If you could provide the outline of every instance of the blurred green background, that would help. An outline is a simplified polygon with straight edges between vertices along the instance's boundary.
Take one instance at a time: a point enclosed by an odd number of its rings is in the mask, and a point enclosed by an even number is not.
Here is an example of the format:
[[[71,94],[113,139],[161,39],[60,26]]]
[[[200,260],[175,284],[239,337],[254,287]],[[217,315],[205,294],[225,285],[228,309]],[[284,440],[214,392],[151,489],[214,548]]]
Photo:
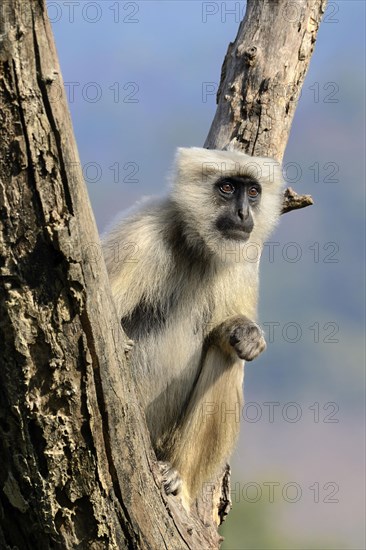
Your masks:
[[[365,150],[364,127],[364,44],[365,2],[349,0],[329,2],[295,117],[284,163],[287,182],[300,192],[312,193],[316,205],[285,216],[265,251],[262,259],[260,317],[269,341],[267,352],[245,370],[245,406],[241,415],[241,437],[231,463],[233,472],[233,509],[222,530],[225,549],[365,549],[364,528],[365,500],[364,480],[364,282],[365,253],[364,230]],[[82,0],[77,2],[48,1],[49,16],[52,22],[85,177],[100,232],[115,215],[145,195],[165,193],[166,178],[176,146],[202,146],[215,111],[215,93],[228,43],[234,39],[246,2],[150,1],[135,2]],[[288,24],[296,24],[296,3],[289,1]]]

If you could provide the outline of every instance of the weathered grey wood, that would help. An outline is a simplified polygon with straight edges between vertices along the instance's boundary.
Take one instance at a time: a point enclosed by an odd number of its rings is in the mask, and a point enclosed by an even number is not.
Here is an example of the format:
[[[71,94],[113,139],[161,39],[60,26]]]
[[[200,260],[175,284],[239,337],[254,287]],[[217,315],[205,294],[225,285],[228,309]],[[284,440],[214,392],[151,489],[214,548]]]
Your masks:
[[[97,232],[82,176],[54,43],[43,0],[6,0],[1,7],[0,35],[0,464],[0,547],[25,549],[124,548],[216,548],[220,543],[215,524],[226,514],[229,505],[228,470],[224,477],[224,489],[218,515],[219,497],[199,502],[189,518],[177,500],[161,494],[157,468],[124,353],[128,346],[115,314]],[[279,27],[277,2],[248,1],[248,15],[237,36],[256,36],[256,46],[259,50],[255,81],[248,73],[245,50],[242,57],[229,55],[225,61],[219,107],[208,141],[211,146],[223,146],[236,136],[245,149],[257,154],[270,154],[280,159],[292,120],[281,117],[286,108],[269,102],[268,112],[258,115],[272,86],[273,70],[266,58],[273,50],[268,41],[287,40],[306,56],[299,62],[299,84],[305,73],[318,25],[302,22],[301,32],[282,21],[286,30],[276,36],[271,29]],[[238,86],[251,90],[256,98],[242,110],[240,95],[235,91]],[[268,90],[253,86],[269,77]],[[275,80],[279,85],[287,74],[282,68]],[[319,11],[324,2],[313,0],[310,4]],[[287,51],[279,54],[277,65],[289,62],[282,57]],[[265,120],[279,116],[275,127]],[[299,1],[305,14],[309,9]],[[233,95],[223,100],[227,90]],[[287,110],[293,114],[295,102]]]
[[[313,204],[313,198],[309,195],[299,195],[290,187],[285,190],[284,195],[284,200],[282,208],[282,214],[290,211],[300,209]]]
[[[231,143],[248,154],[260,156],[268,156],[282,161],[298,99],[314,48],[319,25],[326,6],[326,0],[297,0],[293,3],[286,0],[248,0],[245,17],[240,26],[235,41],[229,45],[222,69],[221,80],[217,95],[218,107],[205,144],[209,148],[222,148]],[[312,204],[307,196],[298,195],[296,203],[284,199],[283,213]]]

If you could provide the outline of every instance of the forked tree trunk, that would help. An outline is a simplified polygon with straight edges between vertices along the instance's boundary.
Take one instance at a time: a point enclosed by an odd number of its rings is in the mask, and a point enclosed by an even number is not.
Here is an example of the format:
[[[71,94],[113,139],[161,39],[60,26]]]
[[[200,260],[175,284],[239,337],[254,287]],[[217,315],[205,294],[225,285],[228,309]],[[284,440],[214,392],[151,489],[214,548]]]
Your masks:
[[[0,117],[2,122],[0,152],[0,547],[25,549],[126,548],[216,548],[220,540],[216,532],[217,500],[198,503],[199,512],[188,518],[175,498],[163,496],[143,414],[138,404],[124,352],[126,342],[114,310],[96,227],[84,184],[50,25],[43,0],[5,0],[1,6],[0,31]],[[236,137],[246,150],[256,154],[271,154],[280,159],[285,147],[298,94],[309,62],[325,1],[297,1],[300,11],[297,23],[289,24],[281,14],[286,1],[251,0],[235,44],[231,45],[224,65],[218,112],[208,138],[208,146],[222,146]],[[293,101],[274,94],[274,87],[296,83]],[[223,515],[228,501],[225,495],[220,509]]]

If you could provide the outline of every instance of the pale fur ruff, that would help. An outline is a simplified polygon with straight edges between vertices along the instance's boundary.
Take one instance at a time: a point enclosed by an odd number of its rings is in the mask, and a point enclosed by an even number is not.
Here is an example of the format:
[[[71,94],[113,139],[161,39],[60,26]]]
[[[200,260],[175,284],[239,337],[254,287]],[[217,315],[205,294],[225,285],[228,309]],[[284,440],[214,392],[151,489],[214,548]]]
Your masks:
[[[252,157],[239,152],[180,147],[177,151],[170,198],[144,203],[138,211],[116,224],[103,240],[103,248],[118,315],[132,326],[129,336],[137,342],[131,354],[131,363],[147,419],[153,445],[159,458],[170,461],[182,476],[185,504],[201,490],[231,453],[237,437],[239,425],[237,416],[229,413],[233,408],[242,406],[243,361],[214,344],[203,354],[204,339],[215,328],[232,316],[242,314],[252,319],[256,316],[258,285],[258,263],[263,243],[274,227],[280,214],[282,181],[280,165],[271,159]],[[219,207],[212,191],[213,184],[220,176],[251,175],[262,185],[261,203],[253,214],[254,228],[247,243],[225,240],[214,226]]]

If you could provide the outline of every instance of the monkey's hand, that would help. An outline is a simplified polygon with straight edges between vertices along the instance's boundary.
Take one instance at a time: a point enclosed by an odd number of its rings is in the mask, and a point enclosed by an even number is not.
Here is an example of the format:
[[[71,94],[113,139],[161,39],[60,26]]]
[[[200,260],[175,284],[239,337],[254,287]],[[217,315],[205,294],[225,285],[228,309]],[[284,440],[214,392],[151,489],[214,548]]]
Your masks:
[[[171,464],[168,462],[163,461],[159,461],[158,465],[159,465],[160,472],[162,476],[162,483],[166,494],[169,495],[169,494],[178,495],[181,491],[182,485],[182,481],[180,476],[177,470],[173,468]]]
[[[257,357],[266,348],[266,344],[263,331],[256,323],[244,316],[239,316],[234,318],[229,331],[229,343],[235,350],[238,356],[246,361],[251,361]]]

